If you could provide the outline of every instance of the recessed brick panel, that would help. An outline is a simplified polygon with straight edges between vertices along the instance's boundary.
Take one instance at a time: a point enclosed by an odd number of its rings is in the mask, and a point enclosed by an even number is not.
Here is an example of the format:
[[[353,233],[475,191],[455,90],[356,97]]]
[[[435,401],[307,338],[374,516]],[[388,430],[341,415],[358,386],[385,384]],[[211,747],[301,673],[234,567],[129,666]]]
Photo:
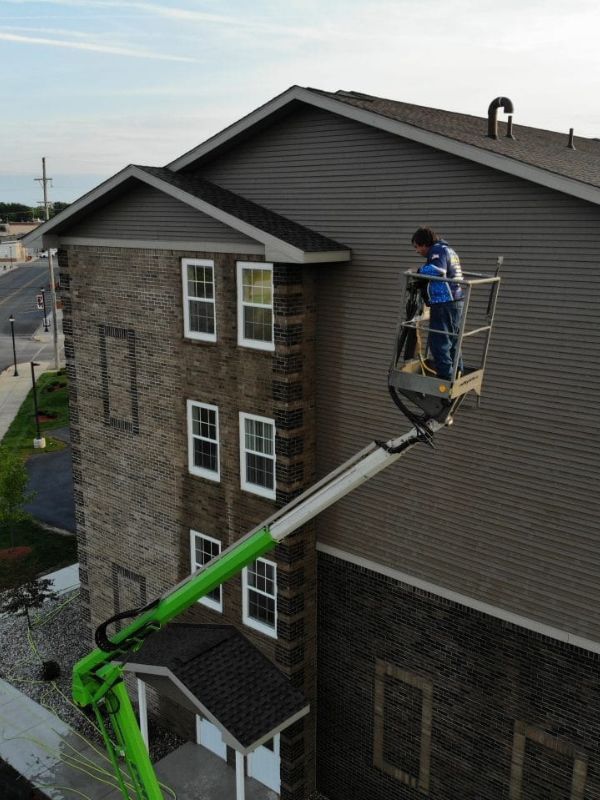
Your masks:
[[[99,330],[100,362],[103,398],[104,423],[118,430],[133,433],[139,433],[138,393],[137,384],[137,369],[134,331],[109,325],[100,325]]]

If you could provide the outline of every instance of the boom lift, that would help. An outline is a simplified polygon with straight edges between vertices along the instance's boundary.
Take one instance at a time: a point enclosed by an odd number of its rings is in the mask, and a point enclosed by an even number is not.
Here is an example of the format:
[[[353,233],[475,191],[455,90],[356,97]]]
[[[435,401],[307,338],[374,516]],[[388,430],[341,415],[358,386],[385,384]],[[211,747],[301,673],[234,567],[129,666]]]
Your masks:
[[[418,376],[413,349],[404,365],[401,360],[403,332],[417,326],[412,311],[400,325],[389,380],[390,391],[395,402],[413,423],[414,427],[407,433],[385,442],[373,442],[218,555],[214,559],[146,606],[117,614],[99,626],[95,635],[97,648],[78,662],[73,669],[72,696],[79,707],[93,709],[124,798],[129,800],[132,796],[121,771],[122,758],[136,800],[164,800],[123,679],[124,664],[132,653],[140,649],[145,639],[193,605],[198,600],[238,573],[322,511],[394,463],[421,441],[432,444],[434,434],[449,423],[464,395],[472,389],[480,394],[499,277],[471,276],[464,281],[468,293],[459,342],[460,347],[466,330],[468,302],[474,281],[493,287],[487,310],[484,355],[477,368],[465,368],[466,377],[474,373],[476,378],[470,381],[455,376],[443,392],[438,378]],[[109,639],[106,627],[117,621],[131,618],[132,622]],[[399,397],[400,392],[424,412],[421,416],[407,408]],[[410,296],[414,273],[407,273],[407,287]],[[425,383],[413,379],[423,377]]]

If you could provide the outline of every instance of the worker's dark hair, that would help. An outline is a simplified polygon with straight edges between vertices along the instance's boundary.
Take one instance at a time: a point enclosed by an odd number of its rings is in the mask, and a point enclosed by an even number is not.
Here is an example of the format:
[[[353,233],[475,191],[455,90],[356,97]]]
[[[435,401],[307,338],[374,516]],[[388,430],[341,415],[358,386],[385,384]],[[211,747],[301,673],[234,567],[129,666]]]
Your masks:
[[[414,245],[425,246],[431,246],[440,239],[438,236],[430,227],[419,227],[412,236],[411,243]]]

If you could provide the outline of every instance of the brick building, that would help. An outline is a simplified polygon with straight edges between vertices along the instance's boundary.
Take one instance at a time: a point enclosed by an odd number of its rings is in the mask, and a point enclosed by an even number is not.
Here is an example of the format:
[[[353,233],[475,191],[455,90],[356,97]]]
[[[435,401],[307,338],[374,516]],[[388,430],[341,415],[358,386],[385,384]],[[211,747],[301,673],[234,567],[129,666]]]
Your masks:
[[[72,402],[73,447],[82,583],[90,627],[165,590],[374,438],[398,434],[405,425],[388,399],[385,384],[399,297],[399,272],[416,264],[409,236],[424,221],[446,235],[470,270],[491,270],[499,253],[505,256],[504,279],[482,408],[466,404],[453,430],[441,436],[436,452],[421,451],[353,493],[185,615],[185,622],[232,623],[272,661],[309,700],[312,711],[263,745],[277,766],[281,798],[305,798],[316,787],[333,800],[388,798],[586,800],[600,792],[597,744],[600,727],[598,500],[593,481],[598,467],[597,368],[580,357],[598,348],[596,263],[600,196],[600,143],[555,133],[518,126],[490,138],[487,120],[344,92],[332,93],[294,87],[164,168],[128,167],[44,225],[44,247],[58,246]],[[192,738],[193,717],[177,716]],[[173,705],[154,698],[168,716]]]

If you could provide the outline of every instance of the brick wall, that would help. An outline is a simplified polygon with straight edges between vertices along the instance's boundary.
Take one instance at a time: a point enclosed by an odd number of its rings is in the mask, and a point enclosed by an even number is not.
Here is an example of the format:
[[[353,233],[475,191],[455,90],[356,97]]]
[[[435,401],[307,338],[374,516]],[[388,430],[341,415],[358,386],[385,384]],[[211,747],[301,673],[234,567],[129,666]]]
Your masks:
[[[314,409],[315,282],[313,268],[293,265],[274,265],[275,353],[237,346],[236,261],[260,261],[257,256],[70,246],[59,253],[64,302],[67,367],[70,377],[76,511],[81,563],[82,593],[90,629],[117,611],[146,602],[190,573],[190,528],[204,533],[229,545],[314,481],[315,459]],[[278,566],[278,639],[272,639],[242,625],[241,577],[231,580],[223,589],[223,615],[197,604],[180,621],[223,622],[235,624],[315,703],[315,555],[313,526],[308,525],[278,546],[273,557]],[[270,417],[276,420],[277,502],[240,490],[239,411]],[[215,263],[218,342],[187,341],[183,336],[181,261],[183,257],[211,258]],[[221,478],[219,484],[188,473],[186,403],[188,399],[219,406]],[[282,798],[301,800],[314,788],[314,717],[313,713],[281,735]]]
[[[332,800],[397,800],[422,796],[445,800],[589,800],[600,796],[600,657],[469,609],[327,555],[319,554],[318,788]]]

